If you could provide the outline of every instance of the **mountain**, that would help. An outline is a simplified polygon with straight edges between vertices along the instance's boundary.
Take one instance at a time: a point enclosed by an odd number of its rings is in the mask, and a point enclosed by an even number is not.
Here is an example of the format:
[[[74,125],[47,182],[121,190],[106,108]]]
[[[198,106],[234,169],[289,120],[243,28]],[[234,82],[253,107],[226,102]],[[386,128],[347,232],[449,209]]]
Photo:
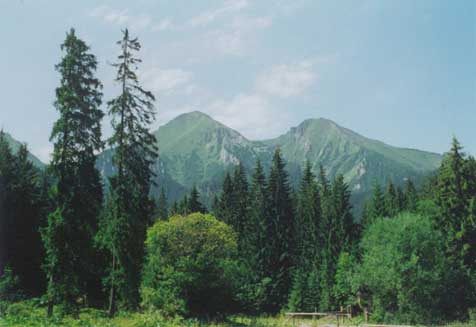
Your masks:
[[[382,142],[364,137],[329,120],[322,119],[308,119],[296,127],[291,128],[289,132],[275,139],[264,141],[268,146],[275,147],[279,146],[288,164],[288,169],[292,175],[299,174],[306,159],[311,162],[314,172],[318,172],[319,165],[323,165],[331,177],[337,174],[343,174],[353,192],[365,191],[370,190],[375,180],[385,184],[389,179],[398,185],[408,178],[416,180],[434,170],[440,165],[441,155],[433,153],[411,149],[393,147]]]
[[[154,133],[158,140],[159,158],[154,168],[158,187],[152,191],[156,194],[159,187],[164,187],[172,200],[179,198],[195,184],[209,204],[215,192],[220,191],[225,172],[231,170],[240,160],[250,173],[253,169],[257,158],[260,158],[265,168],[269,167],[274,150],[279,147],[283,153],[293,185],[297,185],[301,174],[301,168],[307,159],[311,162],[314,170],[317,174],[320,163],[325,167],[331,179],[337,174],[343,174],[354,195],[357,202],[371,190],[372,183],[376,180],[383,184],[390,179],[397,184],[402,184],[407,177],[417,181],[437,168],[441,160],[441,155],[423,151],[394,147],[379,141],[369,139],[326,119],[309,119],[275,139],[260,141],[249,140],[236,131],[200,112],[191,112],[179,116],[161,127]],[[112,174],[111,151],[109,150],[100,155],[98,167],[106,177]]]
[[[13,152],[13,153],[17,153],[17,152],[22,144],[22,143],[14,139],[10,134],[6,133],[5,132],[6,139],[10,146]],[[29,153],[29,160],[38,168],[43,169],[45,168],[45,164],[39,159],[30,152]]]

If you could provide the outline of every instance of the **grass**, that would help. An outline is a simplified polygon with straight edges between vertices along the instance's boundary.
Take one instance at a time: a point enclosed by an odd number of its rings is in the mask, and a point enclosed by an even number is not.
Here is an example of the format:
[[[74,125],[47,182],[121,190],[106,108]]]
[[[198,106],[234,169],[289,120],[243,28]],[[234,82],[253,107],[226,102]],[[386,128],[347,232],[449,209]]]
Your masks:
[[[0,302],[0,327],[289,327],[293,326],[292,322],[284,316],[270,317],[258,317],[236,316],[230,317],[228,321],[216,323],[205,322],[193,319],[184,319],[179,317],[166,319],[159,314],[154,312],[140,313],[136,312],[132,313],[126,312],[122,312],[112,319],[108,318],[104,311],[93,309],[83,309],[80,313],[78,318],[74,318],[70,316],[62,316],[59,311],[55,311],[53,317],[49,319],[46,318],[46,309],[40,305],[38,300],[29,300],[10,304]],[[314,321],[307,319],[301,319],[296,321],[296,327],[310,327],[328,325],[336,325],[335,319],[324,319]],[[472,322],[466,323],[453,323],[445,326],[450,327],[475,327],[476,323]],[[362,317],[357,317],[352,320],[348,326],[357,326],[364,323]]]

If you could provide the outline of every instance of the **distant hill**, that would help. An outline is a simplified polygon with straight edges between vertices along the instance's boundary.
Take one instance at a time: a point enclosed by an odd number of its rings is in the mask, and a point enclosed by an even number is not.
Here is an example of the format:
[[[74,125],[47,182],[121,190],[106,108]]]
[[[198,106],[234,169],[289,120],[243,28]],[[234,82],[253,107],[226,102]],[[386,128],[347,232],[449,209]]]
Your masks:
[[[5,133],[7,141],[12,149],[14,154],[15,152],[16,154],[22,144],[21,142],[13,138],[10,134],[6,133]],[[37,168],[43,169],[45,168],[45,164],[43,162],[30,152],[29,153],[29,158],[32,162]]]
[[[438,168],[442,155],[423,151],[394,147],[379,141],[369,139],[326,119],[310,119],[291,129],[286,133],[274,139],[262,141],[249,140],[236,131],[200,112],[192,112],[181,115],[158,129],[155,133],[158,140],[159,152],[159,159],[155,166],[158,186],[166,189],[170,199],[178,199],[195,184],[208,201],[220,189],[225,172],[241,161],[250,173],[253,169],[257,158],[261,159],[265,168],[269,167],[274,150],[279,146],[287,163],[292,183],[297,186],[300,176],[302,167],[307,159],[311,162],[314,172],[318,172],[320,163],[324,166],[332,179],[337,174],[343,174],[353,193],[355,199],[361,198],[370,191],[374,179],[383,184],[389,179],[398,184],[402,184],[408,177],[416,181]],[[111,151],[107,150],[98,159],[98,166],[105,176],[112,174]]]

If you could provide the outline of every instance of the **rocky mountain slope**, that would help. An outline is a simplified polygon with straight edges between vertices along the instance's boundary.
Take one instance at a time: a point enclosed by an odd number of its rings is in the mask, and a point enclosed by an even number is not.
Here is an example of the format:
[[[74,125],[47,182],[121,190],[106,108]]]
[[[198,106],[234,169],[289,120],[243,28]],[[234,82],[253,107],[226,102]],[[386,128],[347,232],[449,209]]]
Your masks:
[[[417,181],[437,168],[441,159],[441,155],[423,151],[394,147],[379,141],[369,139],[326,119],[310,119],[291,129],[286,133],[274,139],[262,141],[249,140],[236,131],[214,120],[207,115],[200,112],[192,112],[179,116],[161,127],[155,132],[158,142],[160,155],[155,167],[158,188],[164,187],[170,199],[178,199],[195,184],[208,201],[220,189],[224,174],[240,161],[251,173],[257,158],[261,159],[265,167],[269,167],[274,150],[279,146],[287,163],[287,168],[290,173],[292,183],[296,185],[299,180],[302,166],[308,159],[312,164],[316,173],[321,163],[332,178],[339,173],[344,175],[356,199],[360,198],[371,190],[372,183],[376,180],[382,184],[390,179],[400,185],[407,177]],[[101,155],[98,161],[98,166],[105,176],[112,174],[111,153],[109,149]]]

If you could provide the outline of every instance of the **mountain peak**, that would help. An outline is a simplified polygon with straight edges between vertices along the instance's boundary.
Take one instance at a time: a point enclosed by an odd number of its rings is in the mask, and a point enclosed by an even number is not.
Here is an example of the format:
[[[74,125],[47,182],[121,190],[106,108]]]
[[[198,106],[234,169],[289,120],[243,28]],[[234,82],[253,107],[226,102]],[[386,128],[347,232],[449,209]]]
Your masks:
[[[173,121],[178,120],[196,120],[198,119],[203,120],[207,120],[215,122],[218,122],[215,120],[210,116],[209,115],[197,110],[194,111],[188,112],[179,115],[173,119]]]

